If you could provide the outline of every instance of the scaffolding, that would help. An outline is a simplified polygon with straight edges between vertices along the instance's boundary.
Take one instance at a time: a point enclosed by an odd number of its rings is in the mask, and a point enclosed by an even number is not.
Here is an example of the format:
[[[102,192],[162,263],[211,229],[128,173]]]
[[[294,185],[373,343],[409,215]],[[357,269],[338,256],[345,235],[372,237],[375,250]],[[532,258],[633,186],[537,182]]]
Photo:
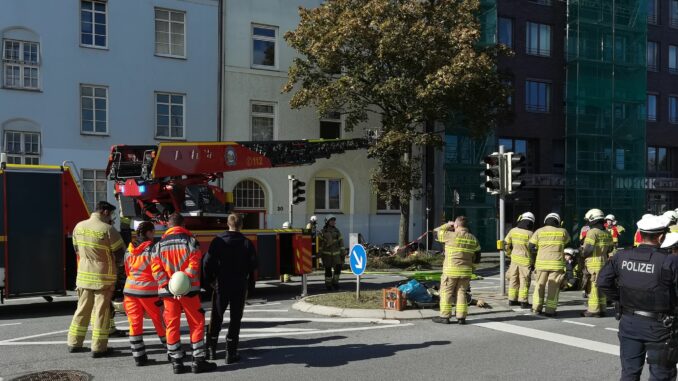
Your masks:
[[[646,70],[647,0],[569,0],[567,5],[566,162],[565,219],[566,227],[577,237],[586,211],[591,208],[599,208],[616,216],[619,223],[630,228],[621,238],[623,244],[632,241],[635,222],[645,209],[645,170],[646,154],[645,131],[647,74]]]

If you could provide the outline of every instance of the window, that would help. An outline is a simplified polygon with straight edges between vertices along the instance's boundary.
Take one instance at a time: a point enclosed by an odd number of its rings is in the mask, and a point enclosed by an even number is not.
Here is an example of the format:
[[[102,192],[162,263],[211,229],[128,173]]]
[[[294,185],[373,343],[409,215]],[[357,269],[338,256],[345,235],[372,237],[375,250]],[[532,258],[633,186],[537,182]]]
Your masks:
[[[252,67],[265,68],[276,68],[276,44],[278,27],[274,27],[257,25],[252,25],[252,37],[253,41],[252,62]]]
[[[669,45],[669,51],[668,70],[670,74],[678,74],[678,46],[673,45]]]
[[[498,138],[498,144],[504,146],[505,151],[512,152],[524,155],[526,160],[524,166],[527,172],[531,173],[535,172],[536,149],[534,141],[530,141],[525,139],[503,138]]]
[[[377,192],[377,212],[400,212],[400,201],[396,198],[392,199],[390,203],[384,198],[380,197],[380,192]],[[379,184],[379,188],[385,187],[388,184]]]
[[[508,89],[508,93],[506,101],[508,106],[512,109],[513,103],[513,98],[514,90],[513,81],[511,80],[502,80],[502,82]]]
[[[105,170],[83,169],[82,172],[82,176],[83,196],[90,211],[95,210],[95,207],[98,202],[107,200],[107,182]]]
[[[80,20],[81,24],[80,41],[81,46],[100,48],[107,48],[107,5],[106,1],[94,1],[82,0],[81,5]]]
[[[315,179],[315,207],[316,211],[339,211],[341,207],[341,179]]]
[[[540,24],[531,22],[527,22],[526,42],[527,50],[527,54],[532,55],[548,57],[550,56],[551,48],[551,29],[550,25]]]
[[[670,26],[674,28],[678,28],[678,0],[671,0],[670,3]]]
[[[678,97],[674,96],[669,96],[669,122],[673,124],[678,124]]]
[[[320,139],[337,139],[341,138],[342,123],[341,118],[341,113],[334,111],[336,112],[330,112],[324,117],[320,121]]]
[[[550,112],[550,89],[551,85],[549,83],[534,81],[526,81],[526,111],[533,112]]]
[[[513,47],[513,20],[510,18],[500,17],[498,20],[498,42],[509,47]]]
[[[251,121],[252,135],[251,137],[253,141],[272,141],[274,138],[275,114],[275,103],[251,102]]]
[[[648,94],[647,97],[647,120],[650,121],[656,121],[657,119],[657,95],[653,94]]]
[[[99,86],[80,85],[81,107],[81,133],[86,134],[108,134],[107,123],[107,117],[108,113],[107,106],[107,88]]]
[[[5,39],[3,42],[3,60],[4,72],[3,79],[4,87],[8,88],[25,89],[39,89],[39,44],[35,42],[22,41]]]
[[[655,174],[659,172],[669,172],[668,148],[662,147],[654,147],[648,146],[647,151],[647,168],[648,172]]]
[[[9,131],[5,131],[4,135],[5,139],[4,151],[7,153],[7,160],[8,164],[23,164],[36,165],[40,164],[41,145],[40,142],[40,133],[31,132]]]
[[[650,24],[655,24],[655,26],[658,22],[659,17],[658,12],[659,14],[658,1],[656,0],[648,0],[647,3],[647,22]]]
[[[156,103],[156,138],[181,139],[185,137],[184,133],[185,121],[185,95],[173,93],[155,93]]]
[[[238,183],[233,190],[235,208],[242,209],[265,209],[265,195],[263,189],[256,181],[250,180],[245,180]]]
[[[651,41],[647,41],[647,67],[649,71],[658,71],[658,46],[657,42]]]
[[[172,10],[161,9],[155,8],[155,54],[163,56],[184,58],[186,56],[185,43],[185,12]]]

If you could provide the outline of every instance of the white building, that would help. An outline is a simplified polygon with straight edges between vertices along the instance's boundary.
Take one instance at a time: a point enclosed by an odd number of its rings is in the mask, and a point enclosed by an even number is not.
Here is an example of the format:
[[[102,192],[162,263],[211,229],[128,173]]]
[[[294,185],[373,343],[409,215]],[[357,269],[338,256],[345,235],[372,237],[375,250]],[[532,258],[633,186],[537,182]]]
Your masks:
[[[287,71],[296,53],[284,40],[285,33],[296,28],[299,21],[298,7],[317,7],[322,0],[262,0],[240,1],[226,0],[224,5],[225,55],[224,59],[223,134],[225,140],[279,140],[364,137],[364,130],[358,127],[351,134],[344,131],[341,118],[333,114],[321,119],[313,108],[292,110],[288,104],[292,94],[282,94],[281,90],[287,79]],[[292,174],[306,183],[306,201],[294,207],[294,226],[304,226],[311,215],[317,215],[320,225],[329,214],[337,216],[337,225],[343,233],[347,245],[349,232],[362,233],[366,240],[373,243],[398,242],[399,206],[379,202],[370,185],[370,171],[377,162],[367,159],[366,149],[334,156],[330,159],[320,159],[314,165],[281,169],[227,173],[224,180],[225,189],[234,191],[236,210],[248,214],[247,223],[250,227],[279,227],[288,219],[289,195],[287,175]],[[415,238],[421,228],[420,221],[413,219],[411,229]],[[365,127],[379,127],[376,121]]]
[[[9,163],[42,164],[59,164],[70,159],[79,168],[86,200],[90,206],[100,199],[112,198],[104,174],[110,148],[113,144],[155,144],[164,140],[216,140],[218,125],[218,0],[135,0],[117,1],[65,0],[55,1],[33,0],[1,0],[0,5],[0,40],[2,48],[0,102],[1,151],[8,153]]]

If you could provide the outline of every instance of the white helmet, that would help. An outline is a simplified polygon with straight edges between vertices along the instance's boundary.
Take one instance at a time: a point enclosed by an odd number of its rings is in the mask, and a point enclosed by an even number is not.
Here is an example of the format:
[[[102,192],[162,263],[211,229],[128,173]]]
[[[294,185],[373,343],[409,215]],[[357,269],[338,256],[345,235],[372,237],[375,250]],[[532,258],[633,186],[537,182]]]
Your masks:
[[[607,214],[609,215],[605,216],[605,220],[608,220],[615,221],[615,216],[611,214]]]
[[[283,229],[289,229],[290,227],[290,223],[287,221],[285,221],[282,226]]]
[[[545,217],[544,222],[545,224],[546,220],[551,219],[551,218],[556,219],[557,223],[560,224],[561,222],[561,218],[558,213],[550,213]]]
[[[585,215],[585,220],[588,222],[594,222],[600,220],[604,220],[605,216],[601,209],[597,209],[593,208],[595,209],[590,209]]]
[[[191,285],[190,279],[186,273],[182,271],[176,271],[171,277],[168,284],[168,290],[175,296],[181,296],[186,295],[190,291]]]
[[[311,223],[312,222],[316,222],[317,221],[317,217],[314,215],[313,214],[310,218]]]
[[[564,254],[567,254],[573,256],[575,255],[575,249],[571,248],[565,248],[564,250]]]
[[[672,210],[670,210],[663,213],[663,216],[669,219],[673,225],[677,220],[678,222],[678,213]]]
[[[526,220],[530,221],[534,223],[535,221],[535,217],[533,213],[529,212],[525,212],[520,216],[520,220]]]
[[[328,222],[332,220],[335,220],[336,222],[336,216],[332,215],[328,215],[325,219],[326,222]]]

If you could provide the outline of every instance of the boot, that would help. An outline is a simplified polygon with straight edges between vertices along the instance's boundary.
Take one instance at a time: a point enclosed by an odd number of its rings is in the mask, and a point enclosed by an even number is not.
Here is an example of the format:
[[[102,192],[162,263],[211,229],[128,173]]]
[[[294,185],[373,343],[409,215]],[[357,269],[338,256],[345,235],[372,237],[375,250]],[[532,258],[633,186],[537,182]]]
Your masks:
[[[556,316],[556,312],[550,313],[544,312],[543,315],[550,318],[554,318]]]
[[[227,340],[227,349],[226,364],[231,364],[236,363],[240,361],[240,357],[238,353],[238,340],[228,339]]]
[[[210,372],[216,370],[217,364],[206,361],[204,357],[193,358],[193,362],[191,365],[191,372],[195,374],[200,373],[206,372]]]
[[[593,317],[600,318],[601,316],[601,314],[599,313],[593,313],[586,310],[587,311],[583,311],[580,315],[583,317]]]
[[[518,306],[520,303],[518,301],[510,300],[508,302],[509,307],[510,306]]]
[[[520,305],[521,308],[524,309],[531,309],[532,306],[527,302],[521,302]]]
[[[457,318],[457,324],[462,325],[466,325],[466,318]]]
[[[450,319],[445,317],[436,316],[432,318],[432,321],[435,323],[446,324],[450,324]]]
[[[172,357],[171,361],[173,369],[173,373],[176,374],[181,374],[185,372],[186,368],[184,364],[182,359],[173,359]]]
[[[146,354],[143,355],[138,357],[136,357],[134,358],[136,366],[143,366],[147,364],[148,362],[148,358]]]
[[[216,360],[217,354],[217,345],[218,339],[207,338],[206,343],[206,358],[209,360]]]

